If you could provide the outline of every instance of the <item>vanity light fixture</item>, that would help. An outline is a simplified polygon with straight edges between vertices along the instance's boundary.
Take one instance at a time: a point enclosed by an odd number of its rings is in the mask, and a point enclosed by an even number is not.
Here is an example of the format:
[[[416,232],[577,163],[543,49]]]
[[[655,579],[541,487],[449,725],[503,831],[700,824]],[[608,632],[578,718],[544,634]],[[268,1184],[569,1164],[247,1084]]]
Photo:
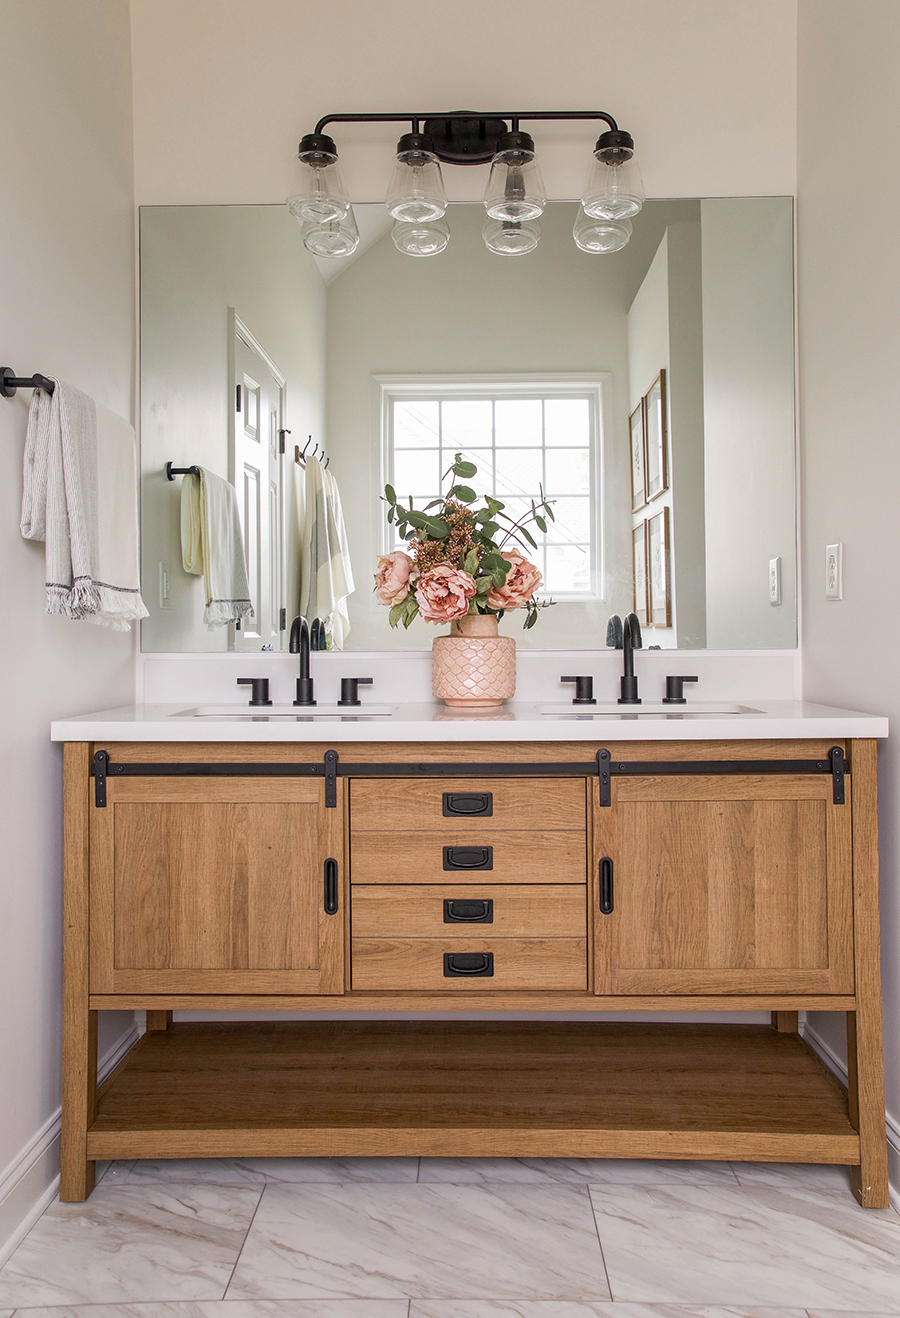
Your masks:
[[[547,202],[531,135],[519,129],[520,120],[549,121],[601,120],[609,127],[597,140],[590,178],[573,232],[577,245],[587,253],[615,252],[626,244],[631,234],[630,219],[642,208],[644,193],[631,135],[621,130],[606,111],[482,112],[461,111],[438,114],[339,114],[325,116],[301,142],[299,153],[303,173],[300,192],[288,198],[287,205],[303,227],[303,243],[317,256],[340,257],[355,251],[359,239],[348,196],[339,172],[336,144],[324,129],[334,123],[410,123],[410,131],[400,136],[385,204],[395,222],[392,237],[397,250],[412,256],[433,255],[445,249],[449,240],[447,204],[440,163],[459,165],[492,164],[483,204],[489,216],[482,233],[489,250],[504,255],[522,255],[535,249],[540,236],[539,218]]]
[[[448,204],[439,163],[431,138],[424,134],[413,132],[402,136],[398,143],[394,167],[385,202],[388,212],[395,221],[415,224],[437,220],[444,216]]]

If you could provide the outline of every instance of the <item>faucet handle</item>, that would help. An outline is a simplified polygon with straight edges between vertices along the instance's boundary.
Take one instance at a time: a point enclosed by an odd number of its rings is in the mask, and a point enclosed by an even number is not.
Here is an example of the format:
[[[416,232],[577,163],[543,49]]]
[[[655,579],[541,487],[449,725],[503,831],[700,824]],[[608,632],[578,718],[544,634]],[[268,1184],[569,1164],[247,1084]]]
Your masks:
[[[566,683],[574,683],[576,688],[572,704],[597,704],[596,700],[593,695],[593,676],[561,676],[560,681]]]
[[[237,679],[237,685],[250,685],[252,689],[249,704],[253,706],[269,706],[273,704],[269,696],[269,678],[248,678],[246,679]]]
[[[663,703],[687,703],[683,691],[684,682],[695,683],[699,680],[697,676],[675,675],[667,675],[666,680],[666,695],[663,699]]]
[[[362,703],[359,698],[358,685],[373,685],[373,678],[359,678],[351,677],[341,679],[341,697],[337,704],[342,707],[347,706],[358,706]]]

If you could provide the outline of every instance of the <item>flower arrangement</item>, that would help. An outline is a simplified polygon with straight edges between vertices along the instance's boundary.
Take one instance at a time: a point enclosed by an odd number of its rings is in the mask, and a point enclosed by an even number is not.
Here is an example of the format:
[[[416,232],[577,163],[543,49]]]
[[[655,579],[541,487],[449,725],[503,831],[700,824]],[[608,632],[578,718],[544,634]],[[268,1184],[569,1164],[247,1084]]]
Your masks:
[[[555,520],[550,504],[542,495],[518,521],[506,514],[504,503],[487,494],[481,507],[475,491],[467,484],[453,483],[448,493],[420,511],[400,504],[391,485],[384,486],[388,520],[409,543],[409,553],[400,550],[378,558],[374,592],[378,603],[390,607],[389,622],[394,628],[402,621],[406,629],[417,615],[431,623],[445,623],[473,614],[501,616],[508,610],[525,608],[525,630],[535,625],[539,610],[552,604],[552,600],[538,601],[534,597],[543,580],[540,572],[520,551],[538,547],[527,525],[533,523],[545,533],[548,519]],[[477,466],[458,455],[444,476],[463,482],[477,475]]]

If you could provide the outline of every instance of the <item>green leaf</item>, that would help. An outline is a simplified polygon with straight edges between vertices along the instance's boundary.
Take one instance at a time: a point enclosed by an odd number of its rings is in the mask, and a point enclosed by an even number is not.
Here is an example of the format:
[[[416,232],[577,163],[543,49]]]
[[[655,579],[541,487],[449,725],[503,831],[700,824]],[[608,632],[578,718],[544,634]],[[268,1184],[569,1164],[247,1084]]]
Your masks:
[[[449,537],[451,528],[447,522],[439,518],[428,517],[423,519],[425,526],[431,537],[437,540],[443,540]]]
[[[428,512],[428,510],[437,506],[443,506],[444,500],[440,498],[437,499],[433,500],[426,505],[424,511]]]
[[[543,505],[545,511],[550,520],[555,521],[555,515],[552,510],[551,504],[545,501]]]
[[[476,579],[476,592],[479,596],[488,594],[493,587],[493,582],[491,576],[483,576]]]
[[[389,622],[392,628],[396,628],[403,614],[405,607],[405,601],[391,607],[389,615]]]
[[[426,524],[428,520],[423,514],[411,509],[406,515],[406,519],[411,525],[417,529],[426,529]]]
[[[499,588],[505,585],[508,573],[504,571],[498,570],[492,573],[492,582],[495,587]]]
[[[524,527],[520,527],[519,531],[521,534],[533,548],[537,548],[536,542],[530,532]]]
[[[462,454],[456,454],[454,463],[451,469],[454,475],[463,479],[469,479],[477,473],[477,466],[470,462],[462,460]]]
[[[396,505],[390,505],[387,515],[387,519],[389,524],[393,524],[395,513]]]
[[[451,488],[449,494],[464,503],[471,503],[478,497],[475,491],[471,487],[464,485],[456,485]]]
[[[543,533],[547,533],[547,524],[545,520],[542,516],[535,514],[535,521],[539,528]]]
[[[385,495],[389,503],[393,505],[397,503],[396,495],[394,489],[390,484],[385,484]]]
[[[529,629],[535,625],[538,615],[536,609],[534,612],[530,611],[523,626],[523,630]]]
[[[403,618],[404,629],[408,629],[412,622],[419,613],[418,603],[414,594],[411,592],[403,602],[401,607],[404,609]]]
[[[478,569],[479,561],[478,550],[472,549],[465,557],[463,565],[465,571],[474,577]]]
[[[491,539],[500,531],[500,527],[498,523],[491,521],[487,521],[481,525],[481,534]]]

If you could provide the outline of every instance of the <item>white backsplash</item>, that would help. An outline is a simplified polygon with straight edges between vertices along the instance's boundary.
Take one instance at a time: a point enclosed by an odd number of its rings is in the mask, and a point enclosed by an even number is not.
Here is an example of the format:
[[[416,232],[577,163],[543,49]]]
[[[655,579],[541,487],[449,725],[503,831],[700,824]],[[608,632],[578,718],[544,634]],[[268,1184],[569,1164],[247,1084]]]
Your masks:
[[[636,652],[635,667],[643,700],[658,701],[664,694],[667,674],[697,675],[699,682],[685,689],[688,700],[717,701],[788,700],[801,698],[798,651],[643,651]],[[294,699],[298,657],[283,653],[235,654],[151,654],[137,656],[136,703],[161,703],[181,701],[246,703],[248,690],[235,684],[238,677],[269,677],[271,698],[277,703],[289,703]],[[372,677],[374,686],[361,690],[362,701],[415,703],[431,701],[431,650],[392,652],[319,652],[311,654],[311,670],[320,704],[338,700],[342,677]],[[623,654],[612,650],[527,650],[518,651],[516,701],[550,701],[570,699],[574,688],[559,682],[560,675],[593,675],[595,696],[603,702],[618,698]]]

